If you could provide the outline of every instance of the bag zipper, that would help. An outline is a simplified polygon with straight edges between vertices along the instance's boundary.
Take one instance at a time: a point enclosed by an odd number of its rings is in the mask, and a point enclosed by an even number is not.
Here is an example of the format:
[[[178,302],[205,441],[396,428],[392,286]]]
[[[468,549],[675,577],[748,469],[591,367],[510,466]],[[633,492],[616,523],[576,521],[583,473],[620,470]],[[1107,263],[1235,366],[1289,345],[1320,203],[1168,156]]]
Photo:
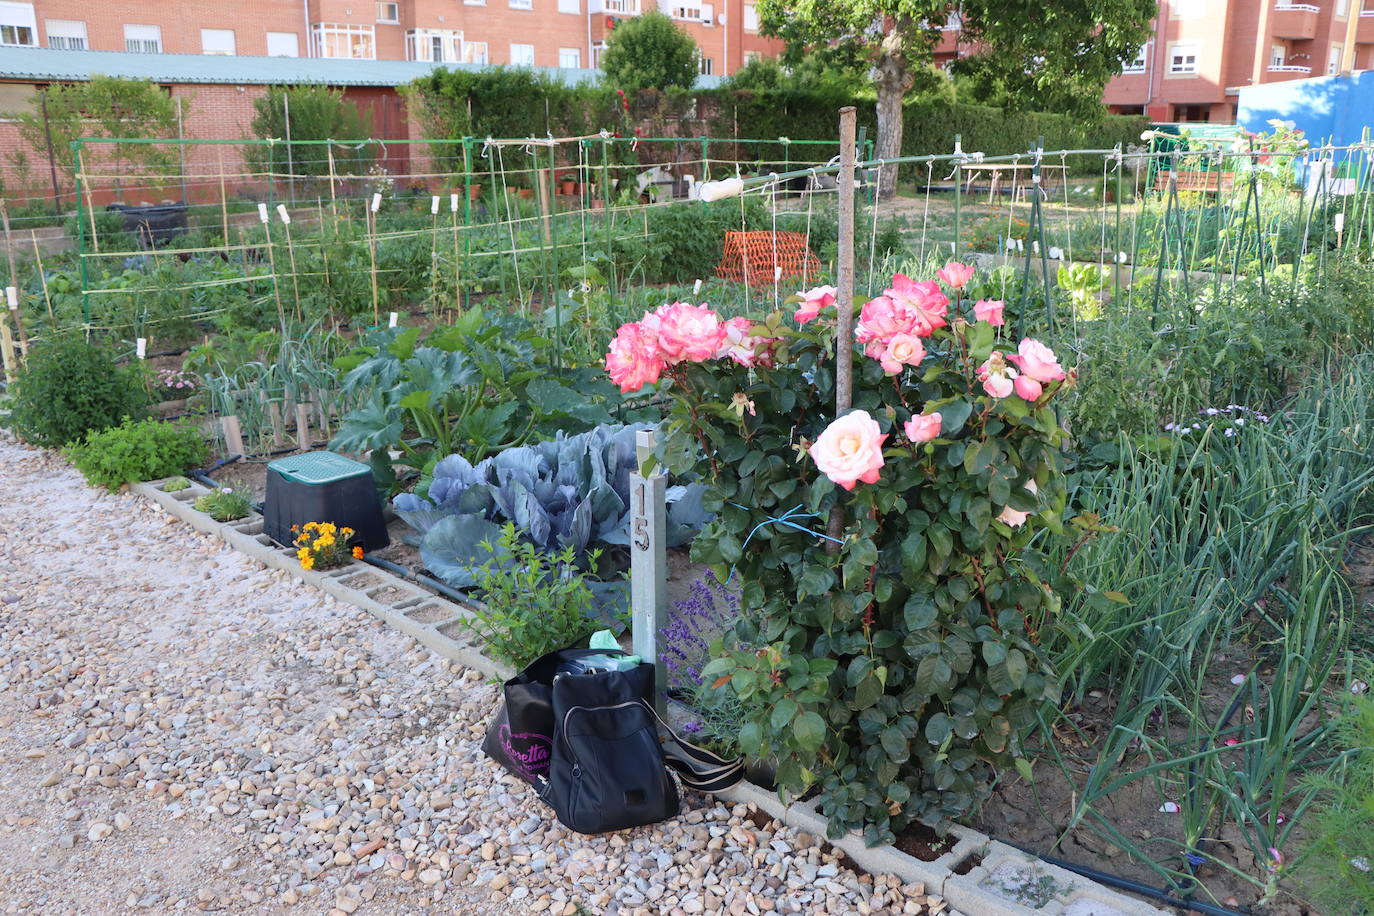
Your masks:
[[[615,710],[630,706],[642,706],[641,701],[629,701],[607,706],[578,706],[570,707],[565,713],[560,734],[574,765],[572,771],[573,778],[580,779],[580,762],[572,745],[567,736],[568,721],[573,713],[582,710]]]

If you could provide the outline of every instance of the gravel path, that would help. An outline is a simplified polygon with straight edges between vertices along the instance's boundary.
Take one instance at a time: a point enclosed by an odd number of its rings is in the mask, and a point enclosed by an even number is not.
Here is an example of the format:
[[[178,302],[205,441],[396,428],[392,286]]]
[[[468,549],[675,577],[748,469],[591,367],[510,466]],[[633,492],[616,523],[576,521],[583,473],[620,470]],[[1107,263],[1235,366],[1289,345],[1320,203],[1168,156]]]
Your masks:
[[[89,489],[65,462],[0,435],[0,810],[0,912],[69,916],[212,911],[249,914],[595,914],[924,913],[919,888],[853,874],[813,838],[691,795],[681,817],[655,827],[597,837],[573,835],[556,824],[534,795],[480,754],[479,741],[497,693],[489,683],[360,612],[226,548],[138,498]]]

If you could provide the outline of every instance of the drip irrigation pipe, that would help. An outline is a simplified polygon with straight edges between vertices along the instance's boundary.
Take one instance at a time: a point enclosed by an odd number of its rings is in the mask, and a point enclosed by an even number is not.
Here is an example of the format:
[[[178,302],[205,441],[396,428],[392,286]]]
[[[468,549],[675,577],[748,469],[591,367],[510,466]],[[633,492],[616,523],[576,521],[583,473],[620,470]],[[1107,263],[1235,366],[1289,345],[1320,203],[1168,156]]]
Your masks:
[[[420,575],[406,568],[387,560],[379,558],[371,554],[364,554],[363,562],[373,565],[379,568],[399,575],[439,594],[465,604],[472,599],[439,581],[428,576]]]
[[[210,474],[239,460],[245,456],[236,454],[217,461],[205,469],[193,469],[188,472],[188,476],[215,489],[221,486],[211,478]]]
[[[1103,885],[1159,901],[1178,908],[1211,916],[1248,916],[1248,909],[1242,912],[1203,902],[1175,897],[1167,891],[1129,879],[1113,875],[1088,866],[1080,865],[1039,853],[1003,839],[996,840],[1049,864],[1080,875]]]

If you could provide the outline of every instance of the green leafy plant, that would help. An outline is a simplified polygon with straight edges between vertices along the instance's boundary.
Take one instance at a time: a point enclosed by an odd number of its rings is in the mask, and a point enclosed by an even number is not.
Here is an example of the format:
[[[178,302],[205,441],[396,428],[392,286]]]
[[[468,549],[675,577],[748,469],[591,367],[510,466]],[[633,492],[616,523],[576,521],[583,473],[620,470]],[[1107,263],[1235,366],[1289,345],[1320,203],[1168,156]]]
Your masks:
[[[36,343],[16,384],[9,423],[20,438],[45,447],[59,447],[78,440],[88,432],[108,429],[126,417],[141,418],[147,403],[147,394],[143,379],[137,369],[120,367],[109,351],[74,334],[64,334]]]
[[[278,141],[291,138],[289,150],[284,142],[248,148],[246,155],[254,170],[270,168],[274,172],[298,175],[321,176],[330,174],[331,164],[335,174],[363,174],[373,162],[378,148],[373,144],[359,143],[371,137],[371,119],[345,98],[342,90],[320,85],[300,85],[289,87],[271,87],[253,102],[255,114],[250,127],[257,138]],[[328,146],[317,142],[324,140],[342,141]]]
[[[543,552],[522,538],[513,524],[507,523],[501,530],[498,543],[485,543],[486,553],[508,559],[488,561],[474,569],[476,583],[483,596],[483,603],[464,623],[481,640],[492,655],[518,669],[547,652],[584,643],[602,624],[596,617],[594,595],[579,571],[572,546],[553,554]]]
[[[217,522],[227,522],[247,517],[252,511],[251,494],[236,486],[224,486],[202,495],[194,501],[193,506],[196,510],[210,515]]]
[[[190,480],[183,476],[175,476],[166,481],[163,487],[164,492],[180,492],[190,488],[191,484]]]
[[[87,433],[85,439],[67,446],[64,452],[91,484],[114,490],[126,482],[151,480],[167,477],[203,463],[208,453],[208,447],[198,431],[192,427],[150,420],[136,421],[127,418],[121,425],[104,430]]]

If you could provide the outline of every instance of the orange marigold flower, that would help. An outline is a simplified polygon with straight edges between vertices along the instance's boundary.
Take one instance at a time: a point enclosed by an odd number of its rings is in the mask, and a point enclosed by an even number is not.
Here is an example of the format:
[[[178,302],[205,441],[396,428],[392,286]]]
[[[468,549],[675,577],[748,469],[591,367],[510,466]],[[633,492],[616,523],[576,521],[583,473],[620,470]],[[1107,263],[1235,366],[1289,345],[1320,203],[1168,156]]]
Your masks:
[[[352,553],[353,557],[360,560],[363,559],[364,553],[364,549],[360,546],[356,546],[352,548]]]

